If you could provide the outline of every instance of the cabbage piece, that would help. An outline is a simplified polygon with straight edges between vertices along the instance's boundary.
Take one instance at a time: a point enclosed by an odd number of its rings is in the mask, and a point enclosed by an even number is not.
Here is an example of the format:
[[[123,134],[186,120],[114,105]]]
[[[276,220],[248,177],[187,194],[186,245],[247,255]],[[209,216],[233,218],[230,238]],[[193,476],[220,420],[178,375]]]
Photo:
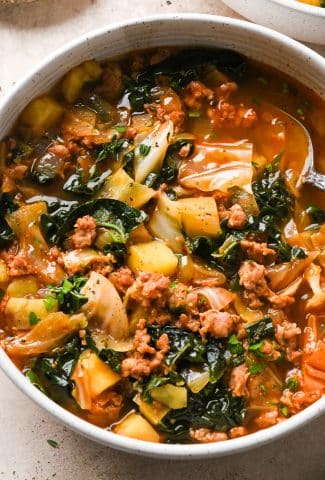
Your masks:
[[[96,272],[92,271],[88,280],[80,292],[88,298],[88,302],[83,305],[82,309],[91,323],[110,335],[116,340],[127,338],[129,332],[127,315],[121,299],[113,284],[104,276]]]
[[[303,380],[302,387],[305,392],[320,392],[324,393],[325,389],[325,344],[324,340],[320,339],[320,325],[322,317],[314,315],[309,315],[307,322],[308,322],[304,332],[303,345],[303,355],[302,364]]]
[[[207,192],[218,190],[225,192],[230,188],[237,186],[252,194],[251,184],[253,176],[253,168],[252,164],[253,152],[253,144],[246,142],[238,142],[234,144],[215,144],[209,143],[197,145],[194,154],[190,160],[180,168],[180,183],[186,188],[192,188]]]
[[[226,289],[217,287],[218,288],[206,287],[200,287],[192,290],[192,292],[195,292],[205,297],[207,300],[211,308],[218,311],[223,309],[227,307],[231,303],[232,303],[235,298],[235,294]]]
[[[293,282],[297,277],[301,275],[306,268],[310,265],[317,255],[317,253],[310,253],[306,258],[302,259],[297,259],[290,262],[286,262],[269,267],[267,275],[270,282],[270,288],[274,291],[278,291],[283,289]]]
[[[48,284],[52,283],[56,284],[60,282],[64,276],[62,268],[55,262],[48,259],[47,255],[49,248],[41,232],[39,225],[40,217],[47,212],[46,202],[37,202],[32,204],[23,206],[11,213],[6,215],[6,219],[17,238],[19,242],[19,255],[26,259],[29,265],[33,266],[43,282]]]
[[[162,240],[176,253],[181,253],[184,245],[184,237],[182,233],[181,218],[181,213],[178,207],[178,203],[169,199],[165,193],[162,193],[158,200],[156,209],[151,216],[148,225],[148,229],[153,236]]]
[[[72,250],[64,254],[63,255],[63,260],[64,266],[69,275],[73,275],[79,272],[82,272],[89,268],[93,263],[107,264],[111,263],[111,257],[101,254],[97,251],[89,248],[85,249],[80,249]]]
[[[139,183],[143,183],[150,173],[160,171],[165,156],[173,133],[173,124],[171,121],[167,121],[162,124],[160,122],[155,125],[153,129],[136,147],[134,151],[135,156],[134,159],[134,163],[135,181]],[[137,143],[137,137],[134,142]]]
[[[70,316],[61,312],[53,312],[55,313],[50,313],[38,323],[29,332],[22,336],[16,337],[12,340],[4,341],[5,349],[10,356],[37,356],[41,354],[46,353],[61,345],[68,336],[87,326],[87,321],[84,314],[78,314]]]
[[[321,283],[321,267],[312,263],[306,270],[304,274],[304,277],[307,281],[312,291],[312,296],[307,302],[305,307],[306,311],[319,312],[325,310],[325,289],[322,288]]]

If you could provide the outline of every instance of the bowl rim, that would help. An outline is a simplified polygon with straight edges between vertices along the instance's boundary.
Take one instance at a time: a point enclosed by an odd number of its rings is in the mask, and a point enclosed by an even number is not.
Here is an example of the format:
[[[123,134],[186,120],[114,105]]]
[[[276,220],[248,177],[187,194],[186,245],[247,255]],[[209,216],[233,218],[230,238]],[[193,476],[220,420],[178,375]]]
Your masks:
[[[56,403],[37,389],[28,380],[14,364],[10,358],[0,346],[0,367],[16,386],[39,406],[56,419],[78,433],[104,445],[127,452],[150,457],[172,459],[191,459],[219,457],[237,453],[263,445],[279,438],[295,430],[325,412],[325,396],[294,416],[276,425],[242,437],[216,443],[186,445],[182,444],[168,444],[147,442],[117,435],[112,432],[94,425],[76,416]],[[303,59],[304,57],[325,71],[325,59],[320,55],[297,41],[271,29],[242,20],[206,14],[187,13],[189,14],[176,13],[146,16],[141,18],[115,22],[79,36],[53,52],[32,69],[10,89],[0,102],[0,115],[13,100],[13,99],[23,91],[25,84],[29,83],[34,76],[48,65],[79,46],[113,31],[134,26],[148,24],[152,25],[164,21],[176,22],[183,21],[195,21],[203,24],[207,22],[217,25],[222,24],[232,28],[245,29],[262,37],[266,40],[269,38],[280,43],[285,43]]]
[[[291,9],[310,15],[320,17],[318,16],[325,17],[325,8],[324,8],[317,6],[304,3],[297,0],[267,0],[270,2],[275,3],[283,7],[285,6]]]

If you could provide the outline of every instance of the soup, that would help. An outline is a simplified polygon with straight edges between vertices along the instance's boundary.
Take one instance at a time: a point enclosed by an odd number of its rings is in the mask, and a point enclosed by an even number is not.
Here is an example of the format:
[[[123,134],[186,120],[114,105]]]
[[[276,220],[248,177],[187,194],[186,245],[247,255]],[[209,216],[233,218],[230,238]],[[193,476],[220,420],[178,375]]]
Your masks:
[[[322,0],[297,0],[299,1],[303,3],[304,3],[319,7],[325,7],[325,2]]]
[[[2,176],[0,253],[1,323],[1,346],[34,386],[76,415],[121,435],[153,442],[192,443],[228,440],[277,424],[319,399],[325,390],[325,380],[324,193],[302,183],[300,177],[309,145],[301,121],[311,133],[318,170],[325,169],[325,103],[301,86],[277,72],[251,62],[233,51],[160,49],[134,53],[102,64],[90,60],[72,69],[49,93],[33,100],[22,113],[9,136],[1,141],[1,170]]]

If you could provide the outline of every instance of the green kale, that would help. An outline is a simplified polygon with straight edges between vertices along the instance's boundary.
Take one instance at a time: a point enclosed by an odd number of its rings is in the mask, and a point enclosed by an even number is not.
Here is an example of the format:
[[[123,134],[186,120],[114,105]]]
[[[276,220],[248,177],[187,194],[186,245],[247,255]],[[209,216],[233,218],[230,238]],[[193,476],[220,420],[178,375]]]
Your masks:
[[[151,102],[151,94],[150,92],[153,85],[152,80],[144,82],[140,81],[129,81],[127,85],[124,93],[128,96],[128,100],[133,111],[138,112],[144,112],[144,105]]]
[[[249,324],[245,327],[250,345],[255,344],[266,338],[273,338],[275,333],[274,328],[271,317],[265,317],[260,320]]]
[[[43,233],[48,243],[52,244],[56,244],[56,238],[58,230],[60,229],[69,213],[79,205],[79,201],[71,201],[60,199],[56,197],[42,195],[38,195],[28,199],[27,203],[33,203],[43,201],[47,203],[48,214],[43,214],[41,217],[40,222]]]
[[[311,205],[306,210],[308,215],[310,215],[310,216],[315,223],[320,224],[324,223],[325,221],[325,209],[322,209],[316,206]]]
[[[238,80],[242,77],[246,69],[247,63],[243,56],[231,50],[221,49],[201,49],[197,48],[180,51],[170,56],[161,62],[157,64],[150,66],[137,77],[137,84],[151,85],[155,76],[162,75],[170,77],[172,88],[178,88],[187,84],[191,81],[199,79],[204,73],[206,66],[213,65],[231,77]]]
[[[77,219],[86,215],[90,215],[95,219],[98,226],[117,232],[116,243],[125,243],[129,233],[146,219],[146,215],[144,212],[137,210],[123,202],[112,199],[100,198],[81,204],[72,203],[62,210],[62,208],[52,211],[49,207],[49,214],[41,216],[41,224],[44,233],[48,241],[53,244],[58,244],[62,242],[67,234],[72,231]]]
[[[212,430],[225,432],[234,427],[242,424],[246,414],[245,401],[243,397],[233,397],[227,389],[218,383],[216,384],[209,384],[197,394],[189,392],[188,399],[188,406],[182,409],[172,410],[165,416],[158,429],[166,434],[169,442],[176,442],[190,439],[189,432],[190,428],[208,428]]]
[[[292,212],[293,206],[293,199],[286,187],[284,177],[281,171],[277,169],[278,165],[277,159],[271,164],[267,165],[264,171],[257,180],[253,182],[252,186],[256,201],[260,210],[260,216],[263,217],[268,216],[273,217],[274,220],[278,222],[282,222],[288,218]]]
[[[55,295],[59,303],[60,310],[66,313],[75,313],[79,311],[83,304],[87,303],[87,297],[80,292],[82,288],[85,284],[87,280],[87,277],[77,276],[72,276],[67,279],[63,280],[60,286],[51,286],[50,289],[52,294]]]
[[[67,341],[65,345],[53,351],[52,353],[40,356],[35,361],[32,370],[40,379],[44,378],[44,384],[52,386],[59,387],[69,394],[73,388],[73,383],[70,377],[82,351],[88,347],[82,345],[81,340],[77,334],[75,334]]]
[[[205,364],[209,367],[210,383],[216,383],[224,374],[228,365],[234,365],[233,360],[237,365],[238,359],[229,351],[225,342],[216,340],[212,337],[208,336],[207,341],[203,343],[201,336],[195,333],[182,330],[176,327],[167,325],[163,327],[153,325],[148,328],[148,332],[151,336],[152,345],[155,346],[158,339],[164,333],[168,335],[170,349],[166,355],[164,361],[167,366],[173,371],[179,370],[189,364]]]
[[[6,215],[12,212],[18,208],[18,205],[13,201],[8,193],[2,193],[0,200],[0,247],[4,246],[14,238],[14,234],[11,228],[5,218]]]
[[[194,147],[193,141],[191,140],[182,139],[169,146],[161,169],[159,173],[151,173],[146,180],[146,185],[157,189],[163,182],[168,184],[173,182],[177,179],[179,168],[183,159],[179,154],[181,147],[186,145],[190,145],[189,150],[188,157],[193,153]]]
[[[124,146],[128,144],[128,140],[124,138],[119,139],[115,135],[111,142],[103,144],[97,155],[96,163],[102,162],[103,161],[110,157],[114,158],[112,159],[117,159],[117,156],[119,152]]]
[[[92,196],[101,189],[109,175],[111,174],[111,170],[107,169],[107,170],[100,174],[99,175],[95,167],[92,174],[90,175],[88,180],[84,180],[84,174],[82,168],[77,168],[75,173],[74,173],[68,178],[64,184],[63,189],[64,191],[80,195]]]
[[[122,354],[113,350],[109,349],[103,349],[98,352],[99,357],[112,368],[115,372],[119,373],[121,372]]]

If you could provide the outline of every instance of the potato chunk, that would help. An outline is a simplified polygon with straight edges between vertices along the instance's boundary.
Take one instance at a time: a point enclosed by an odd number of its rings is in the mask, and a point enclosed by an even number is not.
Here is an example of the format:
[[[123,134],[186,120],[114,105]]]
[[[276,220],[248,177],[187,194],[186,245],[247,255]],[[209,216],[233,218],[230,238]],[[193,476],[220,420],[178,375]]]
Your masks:
[[[128,254],[128,265],[130,269],[136,273],[140,271],[156,273],[161,273],[168,276],[173,274],[176,270],[178,265],[178,259],[170,249],[162,242],[155,240],[150,242],[137,244],[130,246]]]
[[[155,194],[155,190],[136,182],[121,168],[108,178],[105,185],[99,192],[98,197],[111,198],[122,201],[135,208],[140,208],[148,202]]]
[[[103,392],[117,383],[121,377],[109,366],[100,359],[97,354],[90,350],[86,350],[80,357],[73,372],[71,379],[75,382],[75,387],[72,394],[82,409],[91,409],[92,400],[93,400]]]
[[[153,428],[150,423],[139,414],[133,413],[128,416],[120,423],[114,428],[114,432],[120,435],[140,440],[153,442],[158,443],[160,440],[159,434]]]
[[[43,96],[35,99],[29,103],[22,113],[20,117],[20,123],[25,126],[31,129],[35,134],[39,134],[43,131],[57,124],[59,121],[63,113],[63,108],[56,100],[49,96]]]
[[[65,98],[69,103],[75,102],[79,96],[83,87],[86,82],[93,81],[97,80],[102,74],[102,68],[96,61],[92,60],[91,61],[87,61],[77,66],[70,70],[64,78],[62,82],[62,91]]]
[[[16,297],[21,298],[27,295],[32,295],[36,294],[39,289],[39,284],[36,277],[30,275],[26,275],[16,279],[12,280],[8,286],[8,287],[5,293],[11,297]]]
[[[138,403],[141,414],[154,425],[158,425],[161,421],[167,414],[170,410],[170,408],[164,405],[157,401],[153,401],[152,403],[148,403],[144,401],[140,398]]]
[[[5,315],[10,326],[16,328],[20,330],[28,330],[32,327],[30,323],[30,314],[33,312],[40,320],[46,318],[49,312],[46,309],[43,299],[25,298],[10,297],[7,303],[5,311]],[[58,311],[58,305],[56,301],[56,305],[53,305],[52,312]]]
[[[177,201],[182,217],[182,222],[184,230],[190,237],[201,236],[216,236],[221,232],[217,207],[214,198],[210,197],[197,197],[195,198],[187,198]]]

